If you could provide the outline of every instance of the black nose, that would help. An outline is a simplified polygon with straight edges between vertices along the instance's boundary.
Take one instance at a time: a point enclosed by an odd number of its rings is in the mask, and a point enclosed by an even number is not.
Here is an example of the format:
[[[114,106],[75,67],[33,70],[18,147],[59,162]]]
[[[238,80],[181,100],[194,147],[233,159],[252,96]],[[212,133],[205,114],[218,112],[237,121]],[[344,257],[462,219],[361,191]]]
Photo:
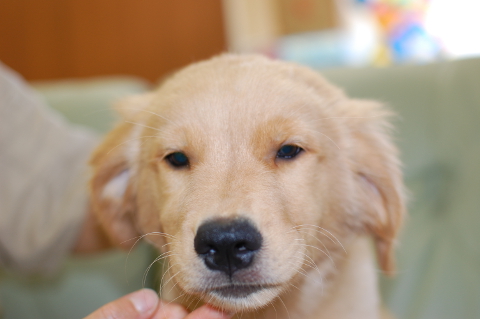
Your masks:
[[[242,219],[220,219],[218,220],[210,221],[203,224],[199,227],[194,240],[194,247],[197,253],[204,261],[207,267],[212,270],[220,270],[231,276],[235,271],[249,267],[252,263],[255,255],[262,245],[262,236],[252,224],[248,220]]]

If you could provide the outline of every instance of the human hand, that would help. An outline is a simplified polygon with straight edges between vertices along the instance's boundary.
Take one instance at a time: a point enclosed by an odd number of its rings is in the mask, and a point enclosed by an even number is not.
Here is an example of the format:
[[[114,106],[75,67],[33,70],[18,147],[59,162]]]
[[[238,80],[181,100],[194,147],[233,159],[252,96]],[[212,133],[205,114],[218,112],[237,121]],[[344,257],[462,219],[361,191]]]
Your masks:
[[[230,319],[231,315],[223,313],[207,305],[201,307],[189,314],[182,306],[172,303],[165,303],[160,300],[155,292],[149,289],[143,289],[120,298],[105,305],[100,308],[93,313],[83,319]]]

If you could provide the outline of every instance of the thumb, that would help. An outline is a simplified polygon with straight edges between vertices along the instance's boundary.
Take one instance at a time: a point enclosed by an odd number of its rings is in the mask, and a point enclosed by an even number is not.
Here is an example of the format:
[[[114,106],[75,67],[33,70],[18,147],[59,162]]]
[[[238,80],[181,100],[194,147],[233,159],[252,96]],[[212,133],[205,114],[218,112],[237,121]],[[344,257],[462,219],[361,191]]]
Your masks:
[[[83,319],[147,319],[151,317],[158,305],[159,299],[157,295],[153,290],[147,289],[143,289],[122,297],[103,306]]]

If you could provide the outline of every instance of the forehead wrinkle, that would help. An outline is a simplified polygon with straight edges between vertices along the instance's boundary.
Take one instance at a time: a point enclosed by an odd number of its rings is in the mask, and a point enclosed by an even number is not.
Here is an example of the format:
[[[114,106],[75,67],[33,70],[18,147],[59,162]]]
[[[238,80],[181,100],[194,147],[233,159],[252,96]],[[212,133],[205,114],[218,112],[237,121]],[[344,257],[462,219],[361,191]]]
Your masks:
[[[170,100],[169,114],[168,118],[174,118],[173,122],[178,128],[170,140],[180,144],[194,144],[198,146],[210,148],[223,157],[227,154],[234,153],[236,149],[247,147],[250,142],[253,132],[265,125],[269,120],[281,114],[294,119],[300,119],[311,120],[313,109],[312,104],[322,103],[316,94],[309,92],[305,94],[305,87],[288,79],[268,78],[269,72],[263,72],[259,77],[253,66],[244,69],[240,72],[226,76],[214,76],[212,80],[200,85],[201,90],[188,90],[182,94],[176,94],[174,98]],[[188,83],[183,84],[188,87]],[[183,134],[178,134],[183,130]]]

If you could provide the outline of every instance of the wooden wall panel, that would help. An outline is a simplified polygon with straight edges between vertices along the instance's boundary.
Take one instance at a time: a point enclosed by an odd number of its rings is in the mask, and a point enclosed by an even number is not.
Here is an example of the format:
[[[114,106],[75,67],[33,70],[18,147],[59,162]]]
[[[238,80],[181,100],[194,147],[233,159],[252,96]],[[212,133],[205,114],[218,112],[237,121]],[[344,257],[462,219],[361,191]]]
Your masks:
[[[222,14],[221,0],[18,0],[0,0],[0,59],[30,80],[121,74],[129,74],[141,76],[153,80],[182,66],[224,51],[226,45]]]

